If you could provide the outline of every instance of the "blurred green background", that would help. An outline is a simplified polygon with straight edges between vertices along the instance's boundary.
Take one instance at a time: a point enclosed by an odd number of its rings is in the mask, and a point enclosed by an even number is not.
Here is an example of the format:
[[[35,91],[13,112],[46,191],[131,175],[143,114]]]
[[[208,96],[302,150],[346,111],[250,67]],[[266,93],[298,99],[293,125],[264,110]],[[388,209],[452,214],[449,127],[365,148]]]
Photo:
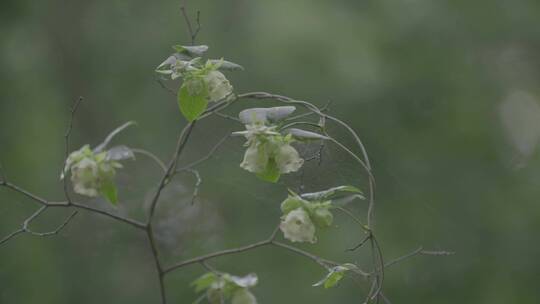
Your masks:
[[[200,9],[202,28],[197,42],[210,45],[209,56],[241,63],[246,71],[227,74],[237,92],[267,91],[312,101],[321,106],[332,100],[331,113],[351,123],[368,147],[377,181],[376,228],[385,257],[390,260],[422,245],[427,249],[457,251],[453,257],[416,257],[387,270],[384,291],[393,303],[537,303],[540,293],[540,246],[537,232],[540,227],[540,163],[537,146],[540,135],[540,2],[535,0],[451,1],[407,0],[328,1],[244,0],[212,1],[187,1],[191,16]],[[64,197],[58,176],[63,162],[63,136],[73,101],[81,95],[85,98],[74,123],[72,148],[98,144],[110,130],[130,119],[139,125],[120,135],[116,141],[152,151],[165,160],[171,156],[179,129],[185,125],[173,97],[156,83],[153,69],[172,52],[170,45],[189,42],[177,0],[157,1],[126,0],[50,1],[4,0],[0,3],[0,161],[9,180],[55,201]],[[0,247],[0,303],[157,303],[159,296],[151,255],[143,234],[109,219],[83,212],[58,236],[46,239],[24,235]],[[265,184],[238,167],[243,151],[241,138],[229,141],[215,158],[199,167],[203,182],[196,205],[188,205],[194,177],[180,174],[163,196],[158,212],[158,239],[167,264],[199,254],[246,244],[267,237],[280,217],[278,205],[286,194],[286,184],[298,186],[300,175],[290,176],[278,185]],[[277,249],[268,248],[212,261],[215,267],[234,274],[259,273],[260,283],[253,291],[262,303],[359,303],[365,293],[366,285],[347,280],[330,291],[310,286],[325,274],[316,264]],[[161,175],[157,166],[141,156],[118,175],[121,202],[117,212],[143,220],[148,200]],[[303,173],[306,190],[365,180],[353,161],[329,146],[324,152],[322,165],[309,164]],[[329,258],[369,265],[366,249],[351,253],[343,251],[361,239],[357,226],[339,215],[333,228],[321,233],[318,244],[301,247]],[[226,133],[242,127],[217,117],[199,124],[182,163],[198,158]],[[0,231],[2,236],[16,229],[38,206],[21,196],[0,188]],[[205,271],[196,264],[167,278],[170,303],[190,303],[197,297],[188,284]],[[34,229],[51,229],[67,215],[68,210],[49,210],[35,224]],[[356,202],[352,208],[359,214],[365,214],[365,202]],[[90,205],[110,208],[100,199],[86,201]],[[233,115],[250,103],[244,102],[228,112]],[[351,144],[343,133],[335,134]]]

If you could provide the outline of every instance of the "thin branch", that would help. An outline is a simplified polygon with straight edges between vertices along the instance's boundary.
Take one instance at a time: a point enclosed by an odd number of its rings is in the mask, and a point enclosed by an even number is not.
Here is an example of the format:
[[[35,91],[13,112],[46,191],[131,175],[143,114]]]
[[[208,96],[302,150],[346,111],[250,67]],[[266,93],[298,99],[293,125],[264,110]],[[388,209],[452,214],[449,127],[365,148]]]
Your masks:
[[[4,181],[4,183],[0,185],[19,193],[33,200],[34,201],[39,203],[43,205],[51,205],[48,201],[16,185],[6,181]]]
[[[276,241],[272,241],[271,244],[278,247],[283,248],[287,250],[310,259],[328,270],[333,266],[336,266],[340,264],[338,263],[324,259],[320,257],[298,248],[281,242]]]
[[[0,240],[0,245],[1,245],[13,238],[19,235],[24,233],[25,232],[24,229],[21,228],[13,232],[7,236]]]
[[[136,220],[109,212],[104,210],[99,209],[79,203],[75,202],[72,202],[71,206],[75,207],[76,208],[81,209],[92,212],[93,213],[99,214],[112,218],[119,221],[130,225],[138,229],[142,229],[142,230],[146,229],[146,224],[140,222]],[[67,207],[70,205],[65,204],[63,205],[57,204],[59,205],[52,205],[55,207]]]
[[[37,210],[31,215],[27,218],[24,221],[21,228],[13,232],[4,238],[0,241],[0,245],[21,234],[27,233],[33,235],[33,236],[44,237],[52,236],[58,234],[63,228],[67,226],[67,225],[77,213],[77,211],[72,212],[58,227],[51,231],[45,232],[35,232],[29,228],[30,223],[34,220],[46,210],[49,206],[44,205]]]
[[[67,173],[66,166],[70,152],[70,136],[72,132],[73,127],[73,123],[76,112],[79,106],[83,102],[83,98],[81,95],[75,102],[70,111],[70,116],[68,126],[66,131],[64,135],[65,143],[65,157],[62,169],[63,175],[63,188],[64,194],[68,204],[71,204],[71,198],[69,194],[67,176],[65,176]]]
[[[209,152],[203,157],[187,165],[183,166],[177,170],[177,172],[186,170],[194,167],[210,159],[218,150],[231,136],[230,134],[226,134],[221,140],[217,142]]]
[[[79,209],[83,209],[91,212],[107,216],[120,221],[131,225],[139,229],[146,229],[146,225],[138,221],[99,209],[79,203],[73,201],[70,205],[68,202],[50,202],[45,199],[34,194],[18,186],[8,182],[3,183],[5,184],[0,184],[0,186],[3,186],[13,191],[21,194],[35,201],[44,206],[49,207],[74,207]]]
[[[168,273],[177,269],[193,264],[194,264],[214,258],[234,254],[248,251],[260,247],[269,245],[273,241],[269,240],[266,240],[258,242],[252,244],[236,248],[219,251],[210,254],[204,255],[183,261],[176,264],[165,269],[163,273]]]
[[[69,224],[69,223],[78,213],[78,211],[73,211],[57,228],[51,231],[47,232],[35,232],[27,228],[26,231],[27,232],[35,236],[44,237],[55,235],[56,235]]]
[[[241,123],[241,121],[240,119],[223,113],[216,111],[215,114],[217,116],[223,118],[239,123]]]
[[[156,242],[155,242],[153,230],[153,226],[149,223],[146,230],[147,236],[151,250],[156,269],[157,273],[161,299],[162,304],[167,304],[165,286],[164,281],[164,277],[165,273],[162,266],[159,258],[159,254]]]
[[[368,235],[363,238],[365,239],[363,239],[359,242],[360,243],[351,248],[346,249],[346,251],[354,251],[358,249],[364,245],[370,238],[372,236]]]
[[[185,126],[178,137],[177,146],[174,154],[168,165],[167,169],[162,177],[157,190],[153,197],[151,202],[149,215],[148,217],[147,224],[150,225],[154,215],[156,207],[162,191],[165,187],[174,173],[177,161],[184,148],[197,121],[191,122]]]
[[[384,267],[387,268],[400,262],[409,258],[419,255],[443,256],[447,256],[456,254],[454,252],[444,251],[425,251],[421,245],[420,247],[413,251],[409,253],[394,259],[386,263],[385,263]]]
[[[190,172],[195,176],[196,180],[196,181],[192,195],[191,201],[191,205],[193,205],[194,204],[196,199],[198,196],[200,186],[202,182],[202,179],[198,171],[193,169],[187,169],[186,171]]]
[[[188,34],[189,35],[191,40],[191,44],[194,45],[195,43],[196,38],[201,29],[200,18],[200,11],[197,11],[196,21],[197,23],[197,28],[195,29],[194,30],[187,12],[186,7],[186,0],[184,0],[180,8],[181,11],[184,19],[187,26],[187,30]]]
[[[167,168],[163,162],[157,156],[150,152],[146,150],[142,149],[135,148],[131,148],[132,151],[139,154],[144,155],[150,158],[156,162],[165,173],[167,170]]]
[[[166,85],[163,81],[163,80],[158,77],[157,76],[156,80],[161,87],[168,92],[174,96],[178,95],[177,94],[174,90]]]

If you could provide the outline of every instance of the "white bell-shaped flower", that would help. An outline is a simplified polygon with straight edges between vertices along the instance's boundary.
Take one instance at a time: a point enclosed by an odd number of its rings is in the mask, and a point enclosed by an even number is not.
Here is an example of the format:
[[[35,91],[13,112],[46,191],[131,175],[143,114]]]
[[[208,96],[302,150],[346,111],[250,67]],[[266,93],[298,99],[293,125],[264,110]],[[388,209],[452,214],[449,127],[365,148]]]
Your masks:
[[[217,101],[223,99],[232,93],[233,88],[230,83],[227,79],[224,74],[216,70],[208,73],[208,75],[204,78],[208,86],[209,98],[210,101]]]
[[[276,148],[275,155],[275,160],[280,172],[280,173],[284,174],[297,171],[303,166],[304,160],[300,156],[296,149],[289,144],[283,143]]]
[[[307,212],[303,208],[299,208],[290,212],[285,216],[280,225],[280,228],[283,233],[285,238],[293,242],[306,242],[315,243],[316,241],[315,233],[316,229]]]
[[[90,158],[84,158],[71,166],[71,180],[73,184],[74,190],[76,193],[92,197],[98,196],[99,192],[99,165],[94,159]]]

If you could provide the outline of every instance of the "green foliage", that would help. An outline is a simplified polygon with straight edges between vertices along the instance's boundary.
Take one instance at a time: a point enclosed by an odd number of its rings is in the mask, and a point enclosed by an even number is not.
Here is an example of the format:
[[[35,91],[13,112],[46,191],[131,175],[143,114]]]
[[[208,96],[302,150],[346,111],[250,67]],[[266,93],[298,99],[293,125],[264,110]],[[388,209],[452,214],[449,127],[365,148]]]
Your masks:
[[[178,94],[178,101],[179,107],[182,113],[187,120],[191,122],[198,118],[206,109],[208,104],[208,87],[204,80],[199,78],[193,78],[184,82],[180,88]]]
[[[179,89],[177,94],[179,107],[181,112],[188,121],[195,121],[206,109],[209,102],[216,102],[225,99],[232,94],[233,89],[228,80],[218,69],[230,71],[243,70],[241,66],[232,62],[223,60],[209,59],[204,64],[201,57],[208,49],[207,45],[191,46],[174,45],[173,48],[176,52],[164,61],[156,68],[156,72],[163,75],[168,75],[173,80],[179,78],[183,78],[183,83]]]
[[[118,191],[114,181],[116,170],[123,167],[118,161],[135,158],[133,151],[126,146],[116,146],[108,150],[105,150],[114,137],[119,133],[135,123],[133,122],[128,122],[117,128],[110,133],[102,143],[92,150],[89,145],[85,145],[80,149],[71,153],[66,160],[64,169],[61,175],[62,180],[67,172],[71,172],[71,181],[73,185],[73,189],[75,193],[91,197],[101,196],[115,206],[118,202]]]
[[[352,270],[356,269],[357,267],[356,265],[347,263],[339,266],[333,267],[323,279],[313,285],[314,287],[323,286],[327,289],[327,288],[331,288],[337,285],[344,277],[346,272]]]

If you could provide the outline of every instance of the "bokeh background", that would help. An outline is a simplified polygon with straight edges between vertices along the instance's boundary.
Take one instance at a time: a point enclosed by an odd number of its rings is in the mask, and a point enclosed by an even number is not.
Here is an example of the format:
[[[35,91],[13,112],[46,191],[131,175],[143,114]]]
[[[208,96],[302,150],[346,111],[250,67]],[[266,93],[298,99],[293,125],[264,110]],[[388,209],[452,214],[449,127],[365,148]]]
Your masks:
[[[377,181],[376,229],[387,260],[423,246],[427,249],[456,251],[455,257],[417,257],[390,268],[386,274],[384,292],[395,303],[537,303],[540,293],[539,195],[540,162],[537,149],[540,132],[540,2],[533,0],[504,1],[352,0],[319,1],[291,0],[187,1],[191,16],[200,9],[202,28],[197,42],[210,45],[209,56],[241,63],[247,70],[228,74],[237,92],[267,91],[309,100],[321,106],[331,101],[331,113],[351,123],[368,147]],[[108,132],[128,119],[139,123],[118,137],[116,142],[150,150],[165,160],[171,156],[179,129],[185,125],[172,96],[158,85],[153,69],[171,53],[170,45],[189,42],[177,0],[157,1],[130,0],[46,1],[4,0],[0,2],[0,161],[9,180],[55,201],[63,198],[59,174],[63,159],[63,136],[72,102],[81,95],[85,98],[74,123],[73,150],[87,143],[97,145]],[[143,234],[110,219],[82,212],[58,237],[43,239],[24,235],[0,247],[0,303],[157,303],[159,296],[152,259]],[[322,165],[309,163],[302,175],[289,176],[276,186],[263,183],[238,167],[243,152],[241,138],[227,142],[216,157],[198,168],[204,180],[194,207],[188,203],[195,180],[190,174],[180,174],[164,194],[158,212],[159,245],[167,263],[265,238],[276,224],[287,186],[316,190],[329,185],[365,182],[361,172],[350,159],[329,146],[324,150]],[[360,303],[366,286],[347,279],[337,288],[326,290],[309,286],[325,274],[316,264],[277,249],[268,248],[215,260],[212,265],[224,271],[239,274],[258,272],[261,284],[253,290],[262,303]],[[159,169],[142,155],[119,174],[121,203],[116,212],[143,220],[148,199],[160,177]],[[366,249],[351,253],[343,251],[361,239],[357,226],[339,215],[333,228],[321,233],[319,244],[301,247],[329,258],[369,265]],[[217,118],[198,125],[182,163],[201,156],[227,132],[242,129],[233,122]],[[0,231],[3,236],[16,229],[38,206],[21,196],[0,188]],[[188,284],[205,271],[196,264],[167,278],[170,303],[190,303],[197,297]],[[35,223],[34,229],[51,229],[67,215],[68,210],[50,210]],[[358,201],[351,207],[360,215],[365,215],[365,203]],[[243,102],[228,112],[234,116],[241,108],[260,103]],[[108,204],[98,199],[84,202],[107,209]],[[343,133],[334,134],[351,144]]]

